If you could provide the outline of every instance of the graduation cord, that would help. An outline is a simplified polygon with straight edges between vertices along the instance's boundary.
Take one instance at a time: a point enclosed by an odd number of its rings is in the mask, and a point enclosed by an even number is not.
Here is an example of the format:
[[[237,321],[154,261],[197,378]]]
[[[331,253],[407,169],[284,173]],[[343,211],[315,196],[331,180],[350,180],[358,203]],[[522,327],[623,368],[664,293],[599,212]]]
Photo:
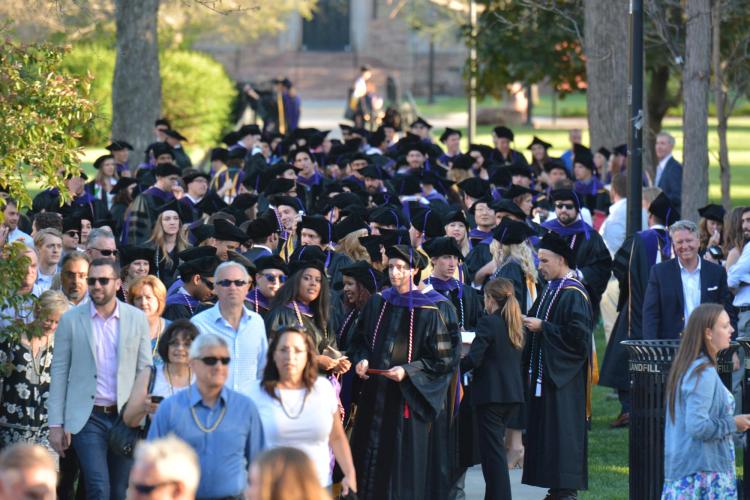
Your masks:
[[[355,306],[349,313],[345,319],[341,327],[337,333],[336,334],[336,338],[339,342],[341,338],[348,325],[349,322],[352,317],[357,310]]]
[[[185,292],[181,292],[185,300],[185,302],[189,310],[191,318],[194,314],[194,312],[192,307],[190,303],[189,296]]]
[[[303,320],[302,317],[301,313],[296,301],[292,299],[292,303],[299,325],[300,328],[304,328]]]
[[[157,278],[161,279],[160,278],[159,261],[160,263],[159,255],[160,245],[158,244],[156,245],[155,254],[155,264],[156,270],[155,268]]]
[[[380,327],[381,322],[386,308],[388,303],[384,301],[383,305],[382,307],[376,324],[371,341],[371,352],[374,352],[376,340]]]
[[[542,353],[541,345],[539,348],[539,352],[537,362],[537,375],[534,396],[537,397],[542,397],[542,382],[543,376]],[[538,315],[541,311],[537,311],[537,318],[547,322],[552,308],[563,286],[568,275],[565,275],[559,282],[542,318],[541,319]],[[545,290],[540,301],[540,310],[545,302],[545,300],[549,294],[550,287],[548,286]],[[536,346],[538,336],[535,331],[534,338],[534,346]],[[530,364],[529,377],[531,380],[533,367]]]
[[[453,281],[457,284],[458,290],[457,298],[459,305],[459,326],[462,331],[465,323],[464,310],[464,305],[462,295],[463,297],[463,289],[460,281],[453,279]],[[428,284],[432,284],[432,279],[431,281],[432,275],[424,281]],[[450,290],[448,293],[450,294]]]
[[[257,288],[255,288],[254,293],[255,302],[255,306],[254,308],[256,313],[259,313],[258,298],[258,292]]]

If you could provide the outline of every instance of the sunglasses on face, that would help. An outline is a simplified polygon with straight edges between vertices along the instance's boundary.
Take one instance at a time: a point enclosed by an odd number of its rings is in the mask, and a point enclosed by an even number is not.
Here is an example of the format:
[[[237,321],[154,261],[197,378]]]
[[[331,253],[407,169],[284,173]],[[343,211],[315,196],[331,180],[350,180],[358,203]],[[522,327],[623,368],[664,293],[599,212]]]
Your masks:
[[[205,357],[199,358],[205,365],[210,366],[214,366],[221,361],[221,364],[226,366],[230,363],[231,357],[223,357],[207,356]]]
[[[200,278],[203,283],[211,290],[215,289],[214,288],[214,284],[206,278],[202,276]]]
[[[168,481],[166,482],[158,483],[151,485],[144,484],[138,483],[131,483],[131,486],[140,494],[144,495],[148,495],[152,493],[156,490],[160,488],[171,484],[175,484],[177,481]]]
[[[225,279],[217,282],[215,283],[224,288],[230,287],[233,283],[236,287],[242,287],[248,284],[248,282],[244,280],[233,280]]]
[[[574,204],[570,203],[556,203],[554,208],[561,209],[572,210],[576,208]]]
[[[73,238],[77,238],[79,237],[79,233],[78,231],[70,230],[71,231],[66,231],[64,234],[68,236]]]
[[[285,275],[281,275],[277,276],[272,274],[263,274],[263,276],[267,281],[272,282],[276,282],[277,278],[281,283],[283,283],[287,280]]]
[[[119,255],[119,251],[117,250],[102,249],[92,248],[92,250],[96,250],[97,251],[102,255],[106,257],[113,256],[117,257]]]
[[[107,286],[111,280],[113,280],[116,278],[104,277],[100,277],[98,278],[94,277],[90,277],[86,279],[89,286],[94,286],[97,282],[102,286]]]

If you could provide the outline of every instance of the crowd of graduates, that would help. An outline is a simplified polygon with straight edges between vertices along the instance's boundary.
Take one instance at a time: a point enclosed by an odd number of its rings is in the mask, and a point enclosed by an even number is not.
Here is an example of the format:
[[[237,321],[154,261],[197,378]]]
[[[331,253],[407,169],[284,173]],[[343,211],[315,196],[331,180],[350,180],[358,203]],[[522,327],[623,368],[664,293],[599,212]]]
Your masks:
[[[616,248],[607,239],[615,224],[610,208],[625,197],[625,147],[592,151],[580,143],[580,131],[571,132],[571,147],[560,159],[548,156],[551,144],[535,136],[526,155],[514,147],[514,132],[503,125],[492,129],[493,145],[472,144],[462,153],[460,131],[448,128],[434,142],[431,124],[419,117],[405,130],[388,121],[373,132],[341,123],[341,140],[326,130],[295,128],[284,135],[265,132],[252,123],[226,135],[210,153],[210,164],[196,169],[183,146],[187,139],[162,118],[155,123],[155,140],[138,159],[126,137],[111,141],[108,154],[96,159],[93,180],[83,172],[65,179],[72,199],[62,205],[57,190],[39,192],[29,213],[18,215],[13,200],[7,200],[5,240],[21,240],[36,248],[39,269],[31,292],[38,297],[50,289],[60,289],[71,306],[86,307],[86,273],[73,266],[103,258],[116,259],[121,270],[117,298],[144,311],[157,358],[157,343],[172,322],[188,320],[217,307],[217,291],[234,286],[245,291],[244,314],[262,317],[265,350],[283,328],[296,327],[313,341],[318,372],[334,386],[352,454],[358,492],[362,498],[462,498],[465,469],[482,462],[489,498],[509,497],[508,467],[523,467],[524,482],[549,489],[549,498],[576,498],[576,491],[587,487],[587,422],[590,417],[590,393],[599,373],[592,340],[617,250],[624,246],[624,228]],[[668,193],[655,189],[643,205],[654,221],[666,224],[680,217]],[[245,365],[230,367],[232,388],[252,395],[251,383],[261,379],[262,370]],[[248,275],[217,281],[217,269],[225,262],[236,262]],[[196,319],[198,337],[213,328]],[[245,361],[231,348],[233,364]],[[146,413],[140,412],[129,419],[137,423]]]

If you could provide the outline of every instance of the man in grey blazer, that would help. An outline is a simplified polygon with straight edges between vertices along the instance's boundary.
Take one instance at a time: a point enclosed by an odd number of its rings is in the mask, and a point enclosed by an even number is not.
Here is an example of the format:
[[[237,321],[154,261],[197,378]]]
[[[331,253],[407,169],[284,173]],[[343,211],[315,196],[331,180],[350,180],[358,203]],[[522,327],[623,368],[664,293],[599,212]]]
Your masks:
[[[131,460],[109,452],[107,442],[108,433],[129,396],[137,373],[152,364],[152,356],[148,323],[145,316],[140,310],[117,300],[116,291],[120,285],[120,267],[114,260],[98,258],[91,263],[87,278],[90,302],[71,309],[62,316],[55,335],[55,352],[51,368],[51,381],[48,408],[51,445],[62,457],[71,443],[78,456],[85,483],[86,497],[93,500],[120,499],[125,497]]]

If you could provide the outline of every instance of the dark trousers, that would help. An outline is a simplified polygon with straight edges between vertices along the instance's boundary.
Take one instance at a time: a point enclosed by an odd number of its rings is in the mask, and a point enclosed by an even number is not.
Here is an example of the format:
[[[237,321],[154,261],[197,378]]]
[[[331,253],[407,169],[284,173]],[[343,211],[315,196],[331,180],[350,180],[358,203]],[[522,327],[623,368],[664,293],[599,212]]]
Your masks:
[[[517,411],[519,404],[506,404],[493,403],[475,406],[477,428],[479,436],[479,447],[482,470],[486,485],[485,500],[500,500],[511,499],[511,491],[505,444],[505,432],[507,423],[510,417]]]
[[[59,458],[59,479],[57,489],[57,493],[59,500],[85,500],[85,488],[76,453],[74,448],[71,445],[65,452],[65,456]]]
[[[118,455],[108,450],[108,434],[118,415],[114,414],[106,415],[102,413],[93,412],[82,430],[72,436],[72,444],[78,456],[81,471],[84,479],[87,499],[92,500],[121,500],[125,497],[132,460]]]
[[[617,392],[619,401],[621,405],[621,413],[625,414],[629,414],[631,408],[630,389],[618,389]]]

